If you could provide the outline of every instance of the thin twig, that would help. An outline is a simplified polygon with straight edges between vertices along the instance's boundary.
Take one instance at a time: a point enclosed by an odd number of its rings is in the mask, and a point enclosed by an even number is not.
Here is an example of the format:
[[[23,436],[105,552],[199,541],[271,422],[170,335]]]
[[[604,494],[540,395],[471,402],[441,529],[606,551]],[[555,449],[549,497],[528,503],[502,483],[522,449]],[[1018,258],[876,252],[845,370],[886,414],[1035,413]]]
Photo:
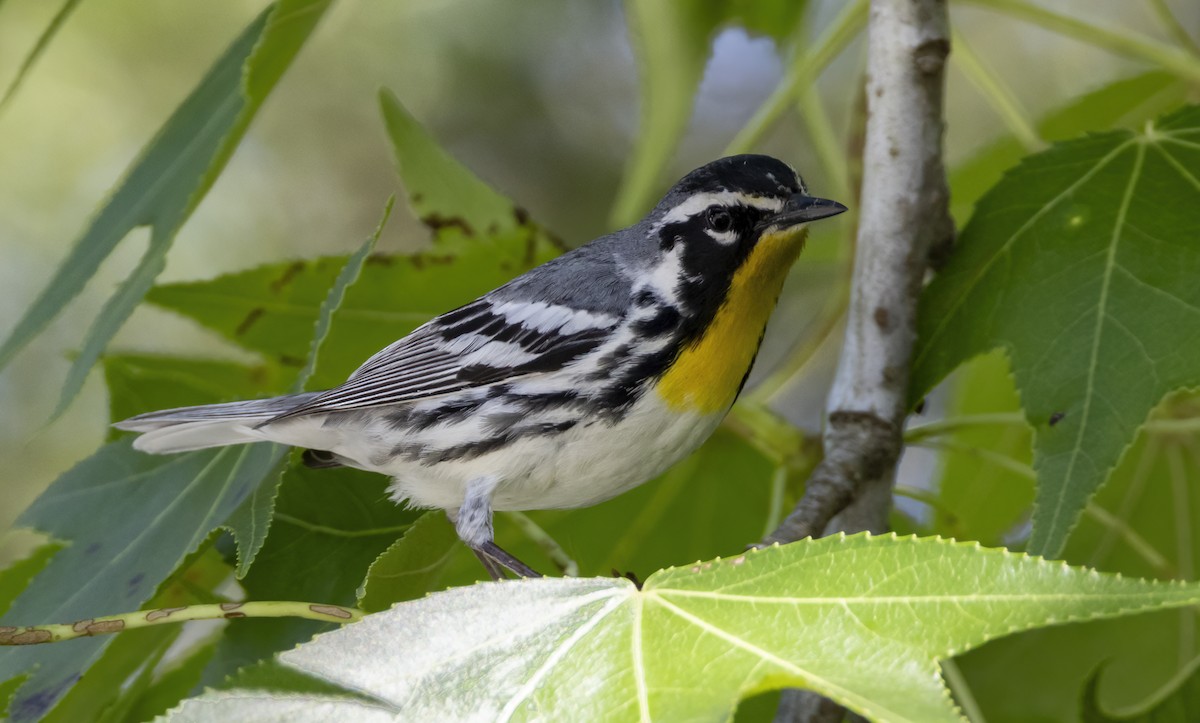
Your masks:
[[[287,601],[258,601],[258,602],[206,604],[161,608],[79,620],[73,623],[26,626],[0,626],[0,646],[30,645],[55,642],[158,625],[198,620],[220,620],[225,619],[294,617],[324,622],[343,624],[360,620],[364,613],[356,609],[334,605]]]

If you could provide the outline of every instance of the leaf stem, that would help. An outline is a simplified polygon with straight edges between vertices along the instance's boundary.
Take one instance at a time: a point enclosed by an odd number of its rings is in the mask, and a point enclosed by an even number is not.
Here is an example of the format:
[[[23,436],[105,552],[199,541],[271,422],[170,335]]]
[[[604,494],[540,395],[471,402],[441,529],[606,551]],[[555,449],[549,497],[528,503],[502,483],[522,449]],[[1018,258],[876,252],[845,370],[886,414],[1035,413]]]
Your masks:
[[[1200,59],[1177,47],[1166,45],[1160,41],[1135,33],[1107,28],[1033,4],[1027,0],[958,0],[962,3],[968,3],[988,8],[1034,24],[1046,29],[1125,56],[1141,59],[1155,64],[1180,76],[1194,80],[1200,80]]]
[[[988,101],[1026,151],[1030,153],[1044,149],[1045,145],[1032,122],[1013,93],[995,73],[974,52],[964,36],[956,30],[952,30],[953,59],[959,62],[959,66],[968,78]]]
[[[1200,55],[1200,47],[1177,19],[1165,0],[1150,0],[1151,7],[1161,24],[1176,42],[1194,55]]]
[[[788,468],[782,465],[775,469],[771,479],[770,494],[766,522],[762,536],[766,536],[780,524],[784,515],[784,500],[788,476]]]
[[[1014,426],[1026,423],[1023,416],[1019,411],[1009,413],[988,413],[950,417],[923,425],[911,427],[905,431],[905,442],[911,444],[933,437],[941,436],[959,431],[963,429],[978,426]]]
[[[80,620],[73,623],[26,626],[0,626],[0,646],[12,646],[48,643],[148,627],[157,625],[198,620],[216,620],[242,618],[272,618],[293,617],[342,624],[357,621],[363,616],[363,611],[342,606],[289,601],[258,601],[258,602],[207,604],[161,608]]]
[[[746,152],[754,146],[783,113],[795,97],[802,83],[809,82],[830,62],[840,54],[865,26],[867,18],[867,0],[855,0],[845,6],[840,14],[827,26],[808,51],[797,55],[780,83],[733,139],[724,153],[728,155]]]
[[[557,541],[531,518],[526,514],[515,511],[503,513],[519,527],[523,534],[536,544],[567,577],[579,577],[580,570],[577,561],[570,557]]]
[[[945,658],[940,664],[944,677],[954,696],[970,723],[986,723],[986,718],[974,697],[966,680],[959,668],[952,658]]]

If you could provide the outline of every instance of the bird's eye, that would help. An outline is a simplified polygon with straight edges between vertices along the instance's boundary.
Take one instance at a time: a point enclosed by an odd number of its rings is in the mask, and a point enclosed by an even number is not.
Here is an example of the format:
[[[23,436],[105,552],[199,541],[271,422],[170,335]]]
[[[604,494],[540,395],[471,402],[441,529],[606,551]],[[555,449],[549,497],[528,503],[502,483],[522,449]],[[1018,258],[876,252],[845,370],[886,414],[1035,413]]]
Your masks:
[[[719,233],[725,233],[732,229],[733,223],[732,217],[728,211],[722,208],[712,208],[706,212],[706,223],[709,228]]]

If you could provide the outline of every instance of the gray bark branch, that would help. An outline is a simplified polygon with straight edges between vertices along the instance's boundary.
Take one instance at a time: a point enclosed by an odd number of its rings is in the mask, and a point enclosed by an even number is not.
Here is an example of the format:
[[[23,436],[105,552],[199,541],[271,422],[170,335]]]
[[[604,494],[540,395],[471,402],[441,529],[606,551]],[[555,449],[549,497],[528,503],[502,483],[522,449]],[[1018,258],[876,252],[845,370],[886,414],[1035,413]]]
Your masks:
[[[885,531],[896,465],[902,450],[902,431],[907,409],[907,391],[919,293],[927,270],[930,250],[945,245],[955,234],[948,208],[949,195],[942,158],[944,69],[949,50],[949,27],[945,0],[872,0],[868,32],[867,123],[860,216],[847,327],[835,380],[828,398],[823,460],[813,472],[795,510],[762,543],[786,543],[835,531]],[[805,691],[786,691],[776,721],[841,721],[846,711]]]

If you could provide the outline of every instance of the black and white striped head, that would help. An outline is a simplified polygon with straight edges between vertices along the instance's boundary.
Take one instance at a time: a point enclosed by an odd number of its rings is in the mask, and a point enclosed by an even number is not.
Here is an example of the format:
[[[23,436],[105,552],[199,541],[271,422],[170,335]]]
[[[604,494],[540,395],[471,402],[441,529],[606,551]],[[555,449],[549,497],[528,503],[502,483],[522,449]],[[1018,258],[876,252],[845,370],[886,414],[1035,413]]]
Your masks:
[[[678,257],[678,272],[684,285],[690,287],[694,296],[720,296],[733,274],[749,257],[760,241],[811,221],[839,214],[847,209],[840,203],[810,196],[800,175],[787,164],[770,156],[748,154],[727,157],[712,162],[689,173],[672,188],[649,216],[650,241],[657,244],[662,254]]]

